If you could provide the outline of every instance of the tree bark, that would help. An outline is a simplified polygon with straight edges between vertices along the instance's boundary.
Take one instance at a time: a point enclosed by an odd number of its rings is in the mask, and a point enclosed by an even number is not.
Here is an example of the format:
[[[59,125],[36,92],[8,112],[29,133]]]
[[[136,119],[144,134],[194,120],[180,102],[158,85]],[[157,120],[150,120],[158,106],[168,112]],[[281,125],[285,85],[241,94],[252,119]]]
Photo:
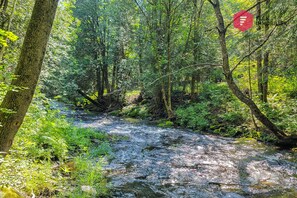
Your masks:
[[[274,134],[277,138],[282,139],[286,137],[287,135],[283,132],[262,113],[253,100],[252,100],[242,92],[236,84],[233,78],[232,73],[230,70],[229,59],[229,57],[226,42],[226,30],[223,17],[220,8],[219,0],[209,0],[209,1],[212,5],[214,9],[218,23],[218,29],[220,42],[223,61],[223,70],[228,86],[234,95],[242,102],[247,105],[258,120]]]
[[[267,100],[268,94],[268,80],[269,76],[268,71],[269,73],[268,69],[269,65],[269,52],[265,52],[264,56],[263,65],[263,77],[262,90],[263,88],[262,95],[262,102],[268,103],[267,102],[269,101]]]
[[[193,33],[193,53],[194,61],[193,65],[197,65],[200,60],[199,55],[200,50],[201,52],[201,48],[199,43],[200,39],[199,28],[200,19],[202,11],[203,5],[204,5],[204,1],[200,1],[200,7],[198,4],[198,0],[196,0],[192,3],[194,3],[194,8]],[[201,71],[193,71],[191,79],[191,99],[193,100],[195,97],[196,85],[196,81],[198,84],[201,79],[200,77],[201,75]]]
[[[98,92],[97,99],[99,101],[103,98],[104,90],[102,88],[102,72],[101,65],[99,65],[96,69],[96,73],[97,89]]]
[[[261,101],[263,101],[263,78],[262,55],[262,51],[263,50],[259,49],[256,55],[257,67],[257,75],[258,93]],[[261,32],[261,27],[262,23],[261,16],[261,7],[260,0],[257,0],[257,4],[258,2],[256,13],[257,11],[256,19],[257,27],[257,31],[260,32]]]
[[[172,6],[173,2],[170,0],[168,0],[168,4],[166,8],[166,27],[167,33],[167,65],[166,72],[168,76],[167,81],[167,102],[166,100],[166,96],[165,92],[163,97],[167,113],[168,118],[170,119],[174,117],[174,114],[172,108],[172,98],[171,94],[172,90],[172,83],[171,64],[171,45],[172,27]]]
[[[263,66],[263,78],[262,76],[263,81],[262,86],[263,92],[262,101],[267,103],[268,90],[269,70],[268,71],[269,65],[269,51],[267,50],[264,55]],[[265,31],[266,35],[269,30],[269,22],[270,20],[269,13],[268,10],[265,19]],[[270,0],[267,0],[266,3],[266,7],[269,8],[269,6]]]
[[[4,11],[6,11],[8,4],[8,0],[1,0],[0,3],[0,8],[3,8]]]
[[[58,3],[58,0],[36,0],[30,22],[27,30],[18,64],[14,74],[17,78],[10,84],[17,87],[23,87],[23,89],[16,91],[8,91],[0,107],[6,109],[12,110],[16,113],[9,114],[4,112],[0,112],[0,122],[2,125],[0,128],[0,152],[7,153],[12,145],[15,136],[22,123],[33,97],[37,83],[39,78],[48,40],[52,27]]]
[[[10,31],[13,18],[14,12],[15,14],[16,4],[18,0],[14,0],[12,9],[11,13],[8,18],[7,27],[3,29],[5,30],[8,31]],[[3,46],[2,47],[0,50],[0,63],[2,62],[3,58],[6,48],[7,47]]]
[[[5,24],[7,23],[9,15],[8,17],[8,15],[6,11],[7,11],[8,5],[8,0],[1,0],[0,5],[0,29],[5,29]]]

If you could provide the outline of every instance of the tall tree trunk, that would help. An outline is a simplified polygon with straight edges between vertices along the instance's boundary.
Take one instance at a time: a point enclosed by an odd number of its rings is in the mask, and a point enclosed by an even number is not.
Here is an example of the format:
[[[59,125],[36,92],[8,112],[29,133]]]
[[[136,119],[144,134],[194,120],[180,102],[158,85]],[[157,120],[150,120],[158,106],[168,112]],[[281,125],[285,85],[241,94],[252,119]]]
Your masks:
[[[171,46],[172,24],[171,25],[172,19],[172,3],[174,3],[170,0],[168,0],[168,5],[166,9],[167,11],[166,15],[167,37],[167,65],[166,74],[168,75],[167,82],[167,102],[166,99],[166,93],[164,100],[167,112],[168,119],[169,118],[173,118],[174,116],[174,114],[172,108],[172,100],[171,96],[172,88],[172,83],[171,64]]]
[[[257,75],[258,93],[261,101],[263,101],[263,78],[262,55],[262,51],[263,50],[259,49],[256,55],[257,67]],[[256,17],[257,29],[258,32],[261,32],[261,27],[262,23],[261,16],[261,6],[260,1],[262,0],[257,0],[258,5],[257,6],[257,13]]]
[[[102,60],[103,70],[103,79],[105,87],[107,91],[107,94],[111,93],[110,92],[110,86],[108,76],[108,65],[106,53],[106,48],[104,45],[104,48],[102,52],[102,58],[103,62]]]
[[[193,34],[193,38],[192,40],[194,45],[193,46],[193,53],[194,61],[193,65],[195,65],[199,63],[199,53],[201,49],[199,42],[200,40],[199,27],[200,19],[202,11],[203,5],[204,5],[204,1],[200,1],[200,5],[198,5],[199,0],[194,0],[194,7]],[[197,71],[193,71],[191,79],[191,99],[193,100],[195,96],[196,88],[196,82],[199,82],[201,79],[201,74]]]
[[[263,84],[262,82],[263,90],[263,95],[262,100],[263,102],[267,102],[268,90],[269,71],[268,69],[269,67],[269,51],[267,50],[264,55],[263,68]],[[269,16],[269,12],[268,10],[265,19],[265,33],[267,34],[269,30],[269,23],[270,21]],[[269,8],[270,0],[266,0],[266,5],[267,9]]]
[[[118,63],[114,62],[112,72],[112,79],[111,88],[111,92],[112,92],[116,89],[116,85],[117,71]]]
[[[269,101],[267,100],[268,94],[268,83],[269,73],[268,69],[269,65],[269,52],[265,52],[264,56],[263,67],[263,81],[262,86],[263,91],[262,102],[268,103],[267,102]]]
[[[24,89],[17,91],[8,91],[0,107],[4,109],[9,109],[14,111],[16,113],[9,114],[4,112],[0,112],[0,122],[2,125],[0,128],[0,152],[7,153],[12,145],[15,136],[22,123],[33,97],[37,83],[39,78],[48,40],[52,27],[58,3],[58,0],[36,0],[31,18],[24,41],[17,67],[14,74],[17,78],[10,84],[17,87],[24,87]]]
[[[101,66],[98,66],[96,69],[97,86],[98,95],[97,96],[97,100],[100,101],[103,97],[104,90],[102,88],[102,71]]]
[[[218,29],[221,48],[222,55],[223,59],[223,70],[228,86],[234,95],[242,102],[247,105],[258,120],[271,131],[274,135],[280,139],[286,138],[286,134],[280,130],[279,130],[277,126],[268,119],[261,111],[254,102],[253,100],[252,100],[242,92],[236,84],[233,78],[229,63],[229,57],[226,42],[226,30],[223,17],[220,8],[219,0],[209,0],[209,1],[212,5],[214,9],[218,23]]]

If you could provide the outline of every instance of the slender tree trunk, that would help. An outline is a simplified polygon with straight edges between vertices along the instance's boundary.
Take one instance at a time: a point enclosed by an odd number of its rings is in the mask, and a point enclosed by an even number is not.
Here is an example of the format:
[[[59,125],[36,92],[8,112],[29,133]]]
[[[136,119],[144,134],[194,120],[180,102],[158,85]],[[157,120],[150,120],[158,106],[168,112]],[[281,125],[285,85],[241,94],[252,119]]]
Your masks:
[[[13,18],[14,12],[15,14],[16,4],[18,0],[14,0],[12,10],[10,15],[9,15],[7,27],[5,30],[8,31],[10,31]],[[7,47],[3,46],[2,47],[0,50],[0,63],[2,62],[3,58],[6,48]]]
[[[196,80],[196,76],[195,71],[193,74],[192,72],[191,79],[191,84],[190,82],[191,87],[191,91],[190,96],[191,94],[191,100],[193,100],[195,96],[195,92],[196,88],[195,90]]]
[[[58,3],[58,0],[36,0],[31,18],[24,41],[19,60],[15,73],[16,79],[12,81],[11,86],[24,87],[24,89],[17,91],[8,91],[0,107],[6,109],[12,110],[16,113],[9,114],[4,112],[0,112],[0,122],[2,125],[0,128],[0,152],[4,152],[7,153],[12,145],[15,136],[22,123],[33,97],[40,73],[45,53],[48,40],[52,27]]]
[[[167,101],[165,101],[164,100],[167,111],[167,114],[168,118],[173,118],[174,116],[174,114],[172,108],[172,100],[171,96],[172,88],[172,83],[171,64],[171,46],[172,26],[171,21],[172,23],[172,1],[170,0],[168,0],[168,4],[166,16],[167,36],[167,67],[166,72],[168,76],[167,83]],[[164,99],[166,100],[166,96]]]
[[[269,72],[268,67],[269,69],[269,51],[267,50],[264,55],[263,68],[263,84],[262,82],[263,90],[263,94],[262,101],[267,103],[268,89]],[[265,34],[267,34],[269,30],[269,25],[270,19],[268,11],[267,10],[267,14],[265,18]],[[269,6],[270,0],[267,0],[266,3],[267,8],[269,8]]]
[[[184,94],[186,91],[186,90],[188,83],[189,79],[189,75],[185,75],[187,76],[183,79],[182,87],[183,85],[183,90],[182,88]]]
[[[118,76],[119,66],[121,62],[125,57],[124,44],[122,40],[120,43],[120,45],[117,49],[116,56],[114,57],[114,61],[113,61],[114,63],[112,73],[112,77],[111,92],[112,92],[117,89],[118,83]]]
[[[223,59],[223,70],[228,86],[231,90],[234,95],[242,102],[247,105],[258,120],[271,131],[274,135],[280,139],[286,138],[286,134],[280,130],[279,130],[277,126],[270,121],[261,111],[254,102],[253,100],[252,100],[242,92],[236,84],[233,78],[229,63],[229,57],[226,42],[226,31],[223,17],[220,8],[219,0],[209,0],[209,1],[213,6],[216,16],[218,23],[218,29],[221,48],[222,55]]]
[[[263,67],[263,85],[262,83],[263,88],[263,92],[262,101],[266,103],[269,101],[267,100],[268,94],[268,81],[269,75],[268,71],[269,63],[269,52],[265,52],[264,56]]]
[[[101,68],[100,66],[97,68],[96,69],[97,85],[97,89],[98,93],[97,100],[100,101],[103,97],[102,82],[102,75]]]
[[[116,88],[116,83],[117,73],[118,61],[114,61],[112,72],[112,79],[111,88],[111,92],[112,92],[116,89],[115,86]]]
[[[258,93],[261,101],[263,101],[263,78],[262,55],[262,51],[263,50],[259,49],[256,55],[257,67],[257,77]],[[261,16],[261,7],[260,0],[257,0],[258,5],[257,6],[257,16],[256,14],[257,30],[259,32],[261,32],[261,27],[262,23]]]
[[[1,16],[0,20],[1,18],[0,23],[0,28],[3,29],[4,29],[4,27],[6,23],[7,19],[7,15],[6,11],[8,6],[8,0],[1,0],[0,3],[0,18]]]
[[[198,5],[199,0],[194,0],[194,4],[195,10],[194,8],[193,33],[193,38],[192,40],[194,45],[193,49],[194,65],[199,63],[199,53],[201,49],[200,45],[199,44],[200,39],[199,28],[200,17],[202,12],[203,4],[204,6],[204,1],[200,1],[200,5]],[[193,71],[191,81],[191,98],[193,101],[195,94],[196,90],[196,86],[197,88],[199,87],[195,85],[202,79],[200,78],[201,74],[197,71]]]
[[[104,45],[104,48],[102,52],[102,58],[103,62],[102,60],[103,70],[103,80],[105,85],[106,91],[107,89],[107,94],[110,93],[110,86],[108,76],[108,66],[106,52],[106,48]]]
[[[1,0],[0,3],[0,8],[3,8],[3,11],[6,11],[8,4],[8,0]]]

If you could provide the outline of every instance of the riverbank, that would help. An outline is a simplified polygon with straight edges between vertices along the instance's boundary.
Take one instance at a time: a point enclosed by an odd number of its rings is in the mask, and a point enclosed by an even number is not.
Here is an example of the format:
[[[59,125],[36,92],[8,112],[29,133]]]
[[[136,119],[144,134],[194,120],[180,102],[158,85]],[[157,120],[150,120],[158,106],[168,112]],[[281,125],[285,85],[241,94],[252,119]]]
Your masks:
[[[283,146],[279,144],[277,138],[252,116],[249,108],[235,98],[227,87],[225,83],[206,83],[201,85],[200,89],[200,93],[193,98],[188,94],[181,92],[175,91],[172,98],[172,105],[175,117],[169,120],[164,113],[165,109],[153,109],[153,101],[150,97],[140,96],[140,92],[132,91],[128,93],[125,99],[126,104],[121,108],[108,113],[111,115],[118,116],[126,118],[139,119],[149,122],[161,127],[171,127],[176,128],[189,129],[198,133],[217,135],[224,137],[245,138],[252,138],[265,143]],[[296,135],[296,115],[297,104],[295,99],[289,97],[285,94],[277,94],[270,97],[267,105],[255,99],[260,107],[267,116],[282,130],[288,135]],[[279,106],[279,101],[287,101],[283,104]],[[284,148],[289,150],[292,148]]]
[[[20,130],[15,139],[15,141],[9,155],[1,161],[0,178],[0,197],[6,197],[10,198],[15,197],[75,197],[79,198],[83,197],[104,196],[108,195],[107,181],[103,172],[102,168],[111,152],[111,148],[109,144],[113,137],[99,131],[85,128],[80,128],[73,126],[72,122],[63,115],[63,111],[75,113],[71,109],[60,106],[56,107],[48,104],[48,100],[42,100],[38,98],[33,103]]]

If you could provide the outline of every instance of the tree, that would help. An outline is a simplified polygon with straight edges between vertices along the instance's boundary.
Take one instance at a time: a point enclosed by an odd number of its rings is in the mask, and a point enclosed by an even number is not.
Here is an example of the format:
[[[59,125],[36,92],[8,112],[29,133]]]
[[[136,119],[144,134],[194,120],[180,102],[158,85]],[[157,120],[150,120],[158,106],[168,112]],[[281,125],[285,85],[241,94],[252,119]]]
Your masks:
[[[268,78],[269,58],[269,51],[267,50],[264,54],[263,66],[262,77],[262,88],[261,99],[262,101],[267,103],[268,89]],[[266,14],[264,22],[265,34],[268,34],[269,28],[269,11]],[[270,1],[271,0],[266,0],[266,6],[269,7]],[[268,10],[270,9],[266,9]]]
[[[258,50],[256,59],[257,63],[257,78],[258,88],[258,92],[260,96],[260,98],[263,102],[263,78],[262,55],[262,49]],[[262,22],[261,15],[261,10],[262,12],[260,0],[257,0],[257,12],[256,19],[257,27],[257,31],[261,32],[261,26]]]
[[[58,0],[36,0],[30,22],[26,34],[18,64],[14,73],[16,77],[10,85],[22,88],[19,91],[13,90],[8,91],[0,107],[3,109],[9,109],[14,112],[0,112],[0,122],[2,125],[0,128],[0,152],[6,154],[12,145],[15,136],[23,121],[29,106],[32,100],[39,77],[45,53],[48,40],[54,19],[58,3]]]
[[[239,88],[235,82],[233,78],[231,68],[230,70],[229,56],[227,47],[226,42],[226,34],[227,28],[225,24],[223,16],[221,12],[219,0],[209,0],[209,1],[212,5],[214,9],[218,24],[218,29],[219,37],[221,48],[223,63],[223,70],[228,86],[232,92],[239,100],[247,105],[258,120],[271,131],[274,135],[280,139],[284,139],[287,135],[282,131],[273,123],[272,123],[268,117],[264,115],[252,99],[251,99],[242,92]]]
[[[15,10],[16,5],[17,1],[18,0],[14,0],[13,3],[13,5],[11,13],[8,17],[7,22],[6,28],[4,28],[5,21],[4,19],[0,27],[1,29],[5,29],[4,30],[9,32],[11,28],[12,21]],[[3,0],[0,5],[0,9],[3,4],[4,9],[3,7],[3,9],[1,15],[5,15],[7,13],[5,13],[7,8],[8,2]],[[2,60],[6,47],[7,46],[2,46],[2,48],[0,50],[0,62],[2,62]]]

